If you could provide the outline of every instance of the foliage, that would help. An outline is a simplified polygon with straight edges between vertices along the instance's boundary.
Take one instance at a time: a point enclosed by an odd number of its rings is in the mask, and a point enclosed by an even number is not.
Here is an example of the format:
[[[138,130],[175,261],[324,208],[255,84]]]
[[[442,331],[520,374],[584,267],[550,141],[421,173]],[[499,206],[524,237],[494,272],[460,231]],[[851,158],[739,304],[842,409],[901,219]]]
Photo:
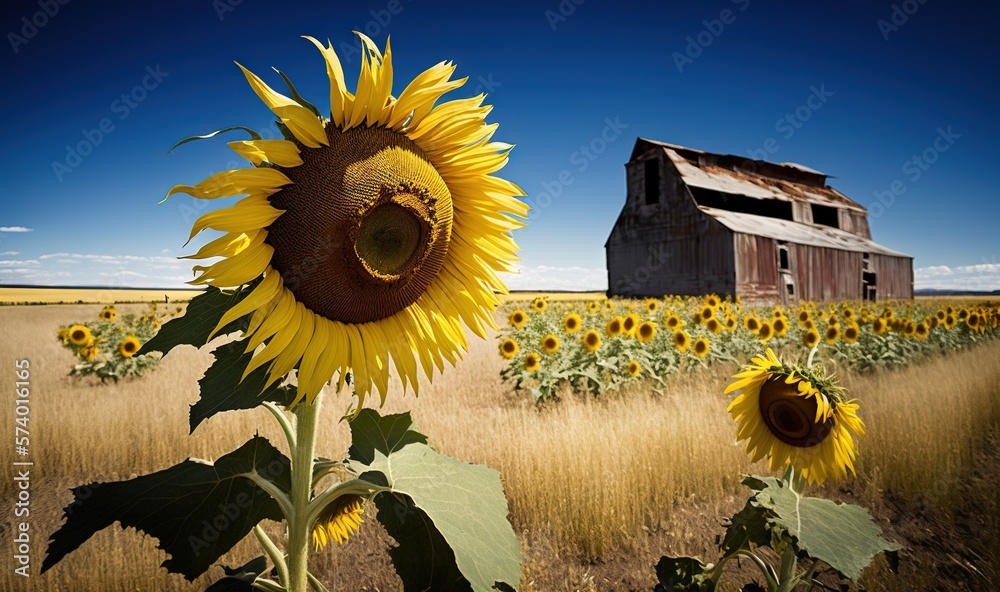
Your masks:
[[[509,320],[501,333],[501,343],[512,342],[499,353],[509,361],[500,376],[517,390],[531,392],[537,400],[552,398],[564,387],[596,395],[618,389],[631,381],[647,380],[661,388],[675,372],[698,372],[720,361],[741,365],[767,345],[791,359],[804,360],[812,348],[809,338],[816,338],[819,356],[832,366],[865,373],[881,367],[901,366],[920,358],[962,348],[1000,337],[1000,305],[995,302],[842,302],[823,305],[807,301],[790,307],[746,307],[737,299],[707,295],[703,297],[667,297],[640,301],[612,299],[583,302],[554,301],[543,305],[508,304],[502,311]],[[595,349],[584,342],[589,331],[597,333],[600,343]],[[542,341],[551,336],[558,340],[557,349],[546,348]],[[647,323],[647,334],[639,335],[641,323]],[[579,324],[567,321],[573,315]]]
[[[73,323],[58,328],[57,337],[64,346],[73,352],[77,360],[69,374],[73,376],[97,376],[103,381],[112,380],[117,382],[120,378],[143,375],[147,371],[155,370],[159,362],[159,357],[137,355],[143,344],[155,337],[163,321],[168,315],[160,312],[156,303],[151,303],[145,313],[140,315],[128,314],[120,316],[113,305],[104,306],[94,321]]]

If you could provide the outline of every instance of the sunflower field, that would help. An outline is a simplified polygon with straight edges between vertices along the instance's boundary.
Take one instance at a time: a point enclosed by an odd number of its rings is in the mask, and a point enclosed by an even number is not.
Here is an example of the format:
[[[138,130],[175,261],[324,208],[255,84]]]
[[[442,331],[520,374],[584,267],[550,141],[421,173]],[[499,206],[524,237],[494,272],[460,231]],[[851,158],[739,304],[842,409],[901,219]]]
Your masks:
[[[597,395],[636,380],[648,380],[662,388],[672,373],[702,370],[717,362],[742,364],[768,346],[790,358],[805,359],[814,349],[830,366],[864,373],[880,367],[904,365],[917,358],[965,347],[1000,336],[1000,304],[993,302],[845,302],[825,304],[807,302],[791,307],[750,307],[733,298],[708,295],[701,297],[668,296],[661,299],[631,300],[608,299],[585,302],[550,302],[541,296],[529,303],[509,303],[503,312],[507,320],[500,337],[500,355],[510,362],[500,374],[518,390],[530,391],[537,400],[550,399],[562,387]]]
[[[140,376],[147,371],[156,369],[160,358],[149,356],[137,356],[141,346],[157,333],[165,316],[157,310],[157,303],[151,303],[146,313],[140,315],[128,314],[120,316],[113,305],[104,306],[94,321],[75,323],[58,328],[57,337],[65,347],[71,350],[77,359],[70,373],[71,376],[98,376],[102,381],[115,380],[130,376]]]

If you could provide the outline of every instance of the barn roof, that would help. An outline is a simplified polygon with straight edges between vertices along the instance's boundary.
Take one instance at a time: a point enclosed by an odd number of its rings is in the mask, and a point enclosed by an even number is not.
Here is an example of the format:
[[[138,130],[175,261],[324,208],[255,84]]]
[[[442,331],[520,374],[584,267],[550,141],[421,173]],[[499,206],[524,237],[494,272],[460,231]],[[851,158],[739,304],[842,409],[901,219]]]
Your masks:
[[[857,252],[872,253],[900,257],[909,257],[904,254],[885,247],[873,241],[839,229],[818,225],[806,224],[769,217],[729,211],[702,206],[698,206],[700,210],[712,217],[734,232],[760,236],[788,242]]]
[[[795,201],[842,208],[867,213],[865,208],[826,184],[826,174],[806,166],[792,162],[774,163],[728,154],[716,154],[668,143],[638,138],[631,159],[635,159],[651,148],[656,147],[662,148],[674,164],[688,186],[759,199],[770,199],[789,202]]]

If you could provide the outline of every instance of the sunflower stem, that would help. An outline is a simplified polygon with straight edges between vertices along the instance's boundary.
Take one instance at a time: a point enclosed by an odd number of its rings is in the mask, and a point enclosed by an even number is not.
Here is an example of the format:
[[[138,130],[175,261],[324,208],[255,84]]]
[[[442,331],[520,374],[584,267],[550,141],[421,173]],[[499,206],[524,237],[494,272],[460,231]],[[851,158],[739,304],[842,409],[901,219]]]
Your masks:
[[[282,429],[289,447],[289,454],[295,455],[296,437],[294,429],[282,410],[272,402],[267,401],[262,404],[274,417]]]
[[[812,368],[814,362],[814,358],[817,352],[818,352],[819,344],[816,344],[811,350],[807,360],[807,368]]]
[[[259,543],[271,560],[278,574],[279,580],[282,584],[287,584],[288,580],[288,571],[283,554],[277,548],[258,523],[254,528],[254,533]]]
[[[782,557],[777,592],[791,592],[800,580],[796,577],[797,559],[794,546],[789,542],[782,553]]]
[[[322,391],[312,404],[300,403],[295,410],[295,432],[296,446],[292,455],[291,474],[291,499],[292,505],[285,548],[288,558],[289,580],[285,582],[288,592],[305,592],[309,589],[308,572],[309,544],[311,536],[310,505],[313,492],[313,480],[314,458],[317,422],[322,395]]]

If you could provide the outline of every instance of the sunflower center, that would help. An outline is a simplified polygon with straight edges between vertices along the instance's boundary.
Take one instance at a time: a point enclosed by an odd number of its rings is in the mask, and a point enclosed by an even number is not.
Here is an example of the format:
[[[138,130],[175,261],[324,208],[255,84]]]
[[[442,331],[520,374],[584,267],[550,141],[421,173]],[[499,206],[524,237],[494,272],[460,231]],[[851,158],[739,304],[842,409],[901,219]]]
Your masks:
[[[800,395],[795,384],[786,384],[783,377],[773,377],[764,383],[759,394],[759,407],[764,423],[772,434],[781,441],[792,446],[804,448],[819,445],[829,434],[833,425],[833,419],[817,422],[815,421],[818,405],[815,397],[805,397]]]
[[[362,127],[344,131],[327,125],[328,146],[315,149],[301,147],[302,166],[280,169],[293,183],[270,197],[273,206],[285,212],[268,227],[267,243],[275,249],[270,264],[280,273],[285,286],[310,310],[326,318],[347,323],[365,323],[389,317],[417,301],[430,287],[444,264],[451,238],[453,215],[451,195],[445,183],[419,147],[405,136],[381,127]]]

